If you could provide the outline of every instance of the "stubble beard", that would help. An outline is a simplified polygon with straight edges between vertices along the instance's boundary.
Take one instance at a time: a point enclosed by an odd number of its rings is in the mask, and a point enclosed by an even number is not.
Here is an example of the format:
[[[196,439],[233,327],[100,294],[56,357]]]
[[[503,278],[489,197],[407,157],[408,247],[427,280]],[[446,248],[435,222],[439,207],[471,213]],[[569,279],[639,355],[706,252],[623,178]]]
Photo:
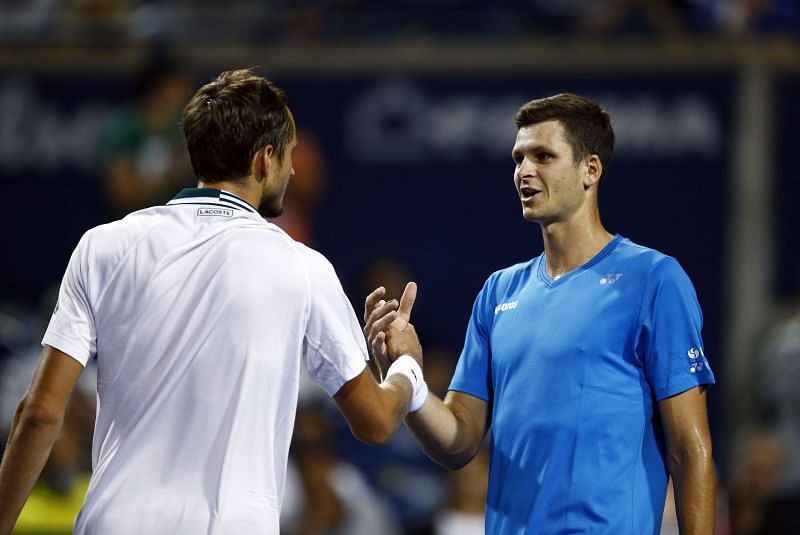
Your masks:
[[[262,217],[269,218],[276,218],[283,214],[284,208],[282,196],[278,195],[271,196],[262,198],[261,202],[258,209],[259,212]]]

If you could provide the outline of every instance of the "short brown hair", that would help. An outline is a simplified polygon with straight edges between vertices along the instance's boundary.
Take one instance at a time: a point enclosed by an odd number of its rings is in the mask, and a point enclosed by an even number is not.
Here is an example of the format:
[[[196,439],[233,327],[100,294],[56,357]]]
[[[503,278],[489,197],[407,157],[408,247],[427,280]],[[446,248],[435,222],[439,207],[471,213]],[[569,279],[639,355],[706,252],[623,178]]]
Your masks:
[[[197,179],[207,182],[216,182],[242,179],[250,174],[252,160],[256,153],[270,143],[279,159],[294,132],[294,125],[289,112],[285,93],[270,81],[255,75],[249,70],[224,71],[216,80],[203,86],[197,91],[184,110],[182,116],[182,125],[192,166]]]
[[[605,170],[610,165],[614,146],[614,134],[609,115],[599,104],[584,97],[568,93],[564,93],[549,97],[530,101],[522,106],[514,117],[515,124],[520,128],[556,119],[563,125],[566,139],[573,151],[573,160],[575,164],[592,154],[597,154]]]

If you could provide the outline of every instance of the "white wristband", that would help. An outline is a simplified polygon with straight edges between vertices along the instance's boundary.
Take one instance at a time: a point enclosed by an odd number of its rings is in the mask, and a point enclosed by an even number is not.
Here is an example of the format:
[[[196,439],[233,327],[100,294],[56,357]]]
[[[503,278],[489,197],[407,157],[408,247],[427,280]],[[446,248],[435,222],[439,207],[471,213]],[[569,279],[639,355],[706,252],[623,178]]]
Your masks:
[[[402,355],[391,364],[386,374],[386,379],[397,374],[401,374],[407,377],[411,382],[413,389],[412,399],[409,408],[409,412],[415,412],[420,409],[427,399],[428,393],[428,388],[423,376],[422,369],[414,358],[409,355]]]

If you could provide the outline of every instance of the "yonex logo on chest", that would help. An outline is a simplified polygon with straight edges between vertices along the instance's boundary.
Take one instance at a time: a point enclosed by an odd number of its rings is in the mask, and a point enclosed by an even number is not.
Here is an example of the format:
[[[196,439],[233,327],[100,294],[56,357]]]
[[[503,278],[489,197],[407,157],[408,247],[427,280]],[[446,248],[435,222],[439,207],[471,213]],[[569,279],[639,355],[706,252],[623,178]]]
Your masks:
[[[605,277],[601,278],[599,282],[601,285],[612,284],[616,282],[622,277],[623,273],[607,273]]]
[[[219,208],[199,208],[197,214],[199,216],[211,216],[232,217],[233,213],[233,209]]]
[[[502,311],[512,310],[516,308],[518,304],[518,301],[511,301],[513,302],[504,303],[496,306],[495,309],[495,314],[496,314]]]

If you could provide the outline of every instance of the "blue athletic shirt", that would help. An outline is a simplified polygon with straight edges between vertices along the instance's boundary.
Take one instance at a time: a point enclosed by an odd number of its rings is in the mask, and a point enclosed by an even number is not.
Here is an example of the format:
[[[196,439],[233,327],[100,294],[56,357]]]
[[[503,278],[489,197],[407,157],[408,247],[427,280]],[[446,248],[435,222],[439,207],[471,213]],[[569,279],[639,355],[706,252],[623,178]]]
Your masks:
[[[492,274],[476,298],[465,342],[450,388],[487,401],[491,407],[490,472],[486,511],[486,534],[653,534],[659,532],[668,479],[665,444],[656,402],[702,384],[715,383],[701,341],[702,315],[693,286],[677,260],[617,236],[590,261],[554,281],[546,272],[545,254]]]

